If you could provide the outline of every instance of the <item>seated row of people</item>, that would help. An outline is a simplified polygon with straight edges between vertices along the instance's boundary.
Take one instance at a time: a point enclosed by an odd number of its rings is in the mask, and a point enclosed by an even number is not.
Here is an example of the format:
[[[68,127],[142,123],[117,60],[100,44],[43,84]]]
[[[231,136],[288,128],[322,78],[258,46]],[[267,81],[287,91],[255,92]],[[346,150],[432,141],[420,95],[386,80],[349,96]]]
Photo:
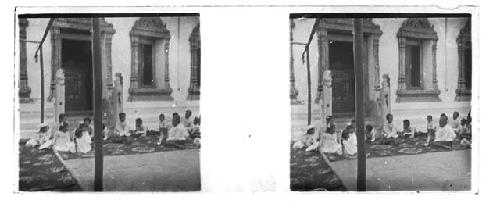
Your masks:
[[[355,132],[355,126],[353,122],[344,129],[341,134],[340,139],[337,133],[336,128],[332,117],[328,115],[327,119],[327,123],[326,132],[320,134],[316,131],[316,127],[313,125],[309,125],[305,133],[299,140],[294,143],[293,148],[306,148],[306,151],[316,150],[318,148],[327,153],[335,153],[339,155],[343,155],[347,157],[352,157],[356,156],[357,152],[357,138]]]
[[[36,137],[31,139],[26,144],[30,146],[35,146],[40,145],[39,149],[47,149],[53,147],[55,150],[69,152],[81,152],[86,153],[91,150],[91,136],[93,133],[93,128],[90,123],[90,118],[85,118],[85,121],[78,126],[72,135],[68,129],[69,126],[66,120],[65,114],[61,113],[58,117],[58,123],[53,124],[52,128],[46,123],[42,123]]]
[[[39,149],[45,149],[53,147],[58,151],[73,152],[81,152],[86,153],[91,150],[91,143],[94,136],[94,127],[91,123],[91,118],[84,118],[84,122],[80,124],[72,133],[68,129],[69,126],[66,120],[65,114],[61,113],[58,118],[58,122],[49,127],[47,123],[42,123],[36,137],[28,140],[27,145],[32,146],[40,146]],[[178,113],[174,113],[172,119],[172,126],[168,125],[165,120],[165,116],[160,113],[158,130],[160,133],[160,138],[157,144],[159,145],[163,140],[170,141],[186,140],[188,138],[193,138],[198,144],[201,136],[199,125],[200,127],[201,117],[195,117],[193,121],[191,118],[191,111],[187,110],[183,120]],[[137,118],[134,129],[130,128],[126,121],[126,113],[119,113],[120,122],[116,124],[115,131],[110,135],[123,136],[137,136],[135,137],[145,136],[148,130],[143,124],[141,118]],[[109,135],[107,127],[103,124],[103,136],[105,140]]]
[[[326,131],[318,133],[314,125],[309,125],[300,139],[294,143],[293,148],[306,148],[306,152],[320,148],[324,152],[348,156],[355,156],[357,153],[357,138],[355,128],[355,119],[341,132],[341,137],[338,137],[332,117],[329,115],[326,119],[327,123]],[[471,126],[471,119],[470,114],[457,125],[458,112],[454,112],[452,121],[448,123],[448,117],[444,114],[440,115],[439,126],[435,127],[432,121],[432,116],[427,116],[427,141],[425,145],[440,144],[443,142],[450,142],[457,138],[470,145],[470,141],[465,142],[464,140],[470,140]],[[393,115],[388,113],[386,117],[387,121],[383,127],[382,137],[386,139],[393,139],[401,137],[408,138],[413,138],[415,135],[415,128],[411,127],[409,120],[403,120],[403,130],[397,131],[393,123]],[[377,135],[372,125],[368,124],[365,130],[365,140],[374,142]]]
[[[165,119],[165,114],[160,114],[159,118],[157,131],[159,132],[159,139],[157,143],[159,145],[164,141],[180,141],[185,140],[189,138],[195,139],[195,141],[199,142],[199,138],[201,138],[200,128],[201,120],[200,116],[192,118],[192,112],[188,109],[182,119],[178,113],[172,113],[172,122],[170,126]],[[141,118],[137,118],[135,121],[135,129],[131,129],[126,120],[126,113],[120,113],[119,116],[120,122],[116,124],[115,130],[113,134],[119,136],[134,136],[138,137],[146,135],[148,131],[148,127],[144,126]]]

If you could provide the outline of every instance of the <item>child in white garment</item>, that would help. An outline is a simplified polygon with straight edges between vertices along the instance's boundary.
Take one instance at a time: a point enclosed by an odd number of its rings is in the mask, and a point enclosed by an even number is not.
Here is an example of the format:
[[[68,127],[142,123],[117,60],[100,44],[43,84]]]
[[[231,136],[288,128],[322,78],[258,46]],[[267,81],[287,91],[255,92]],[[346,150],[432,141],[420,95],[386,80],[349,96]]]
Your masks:
[[[39,131],[37,133],[36,137],[33,138],[28,141],[27,141],[26,145],[31,146],[39,146],[46,144],[48,141],[48,144],[51,144],[53,142],[50,140],[51,136],[51,132],[49,131],[49,127],[47,123],[41,123],[39,127]]]
[[[165,121],[165,116],[162,112],[159,116],[158,128],[160,136],[159,137],[159,141],[158,139],[157,145],[161,145],[163,139],[168,137],[168,124],[166,120]]]
[[[300,149],[306,147],[313,146],[316,141],[316,129],[314,125],[309,125],[306,130],[306,131],[302,137],[294,143],[293,148],[297,148]]]
[[[452,116],[452,120],[450,121],[449,122],[450,127],[454,130],[457,135],[459,134],[460,128],[460,122],[458,118],[459,118],[459,113],[456,111],[455,111]]]
[[[115,130],[115,134],[119,135],[120,136],[130,136],[130,130],[131,130],[127,122],[126,121],[126,114],[122,112],[122,113],[119,114],[119,123],[116,124]]]
[[[91,151],[91,138],[87,127],[82,122],[75,132],[75,152],[79,152],[86,153],[90,151]]]
[[[320,146],[320,150],[325,153],[337,153],[338,155],[342,155],[342,145],[338,142],[339,138],[336,132],[336,128],[333,122],[332,116],[328,116],[327,119],[327,128],[325,133],[321,135]]]
[[[357,153],[357,137],[356,135],[354,126],[350,125],[346,127],[342,134],[342,139],[341,141],[344,148],[344,153],[347,157],[351,157],[356,155]]]
[[[434,140],[436,127],[434,125],[433,121],[433,117],[430,115],[428,115],[427,118],[427,140],[425,146],[427,146],[431,143],[430,142]]]
[[[383,129],[383,137],[386,138],[397,138],[398,136],[396,128],[393,123],[393,115],[389,113],[389,114],[386,115],[386,120],[388,121],[384,124]]]
[[[64,123],[63,125],[59,127],[58,131],[55,132],[54,139],[54,149],[58,151],[68,152],[69,151],[74,151],[75,146],[73,141],[71,141],[70,133],[68,130],[68,123]]]

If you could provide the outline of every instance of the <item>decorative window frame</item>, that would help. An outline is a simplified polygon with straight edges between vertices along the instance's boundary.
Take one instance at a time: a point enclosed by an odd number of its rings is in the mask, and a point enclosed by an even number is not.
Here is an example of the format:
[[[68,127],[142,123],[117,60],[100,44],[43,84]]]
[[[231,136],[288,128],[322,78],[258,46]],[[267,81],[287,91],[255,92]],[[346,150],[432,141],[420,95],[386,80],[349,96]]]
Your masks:
[[[399,62],[398,85],[396,102],[437,102],[442,100],[439,98],[440,92],[438,85],[436,67],[436,54],[438,37],[433,25],[429,22],[427,18],[409,18],[404,21],[397,34],[398,42]],[[406,61],[406,47],[413,41],[428,41],[431,40],[432,64],[432,87],[429,89],[413,89],[407,88]],[[425,78],[421,78],[423,82]]]
[[[164,74],[165,84],[164,88],[156,87],[141,87],[139,79],[139,45],[141,40],[145,39],[162,40],[166,40],[164,51],[169,51],[170,37],[170,32],[166,29],[166,25],[162,21],[160,17],[142,17],[136,20],[130,32],[131,50],[131,70],[129,94],[128,101],[172,101],[173,99],[171,96],[172,90],[170,86],[168,54],[164,55],[166,59],[165,64],[165,70]],[[155,73],[159,73],[155,69]]]
[[[458,69],[459,75],[457,88],[455,91],[456,94],[455,101],[471,101],[471,89],[466,87],[465,72],[464,64],[465,60],[465,51],[472,48],[471,45],[471,24],[470,19],[460,31],[458,36],[456,40],[458,48]]]
[[[191,67],[190,65],[191,70],[190,83],[188,91],[188,95],[187,100],[199,100],[200,96],[200,82],[201,78],[197,78],[199,74],[201,77],[201,61],[197,58],[202,56],[195,53],[199,52],[201,53],[200,33],[199,25],[197,25],[192,31],[189,39],[190,45]]]

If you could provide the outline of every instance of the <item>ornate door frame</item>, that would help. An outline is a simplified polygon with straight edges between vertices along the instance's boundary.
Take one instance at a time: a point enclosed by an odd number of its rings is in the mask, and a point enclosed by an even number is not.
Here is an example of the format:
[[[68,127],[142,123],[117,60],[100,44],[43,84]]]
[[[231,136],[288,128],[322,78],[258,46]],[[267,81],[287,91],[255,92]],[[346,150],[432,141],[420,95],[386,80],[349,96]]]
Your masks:
[[[50,94],[47,101],[52,101],[54,96],[53,94],[55,86],[55,72],[62,67],[62,40],[64,37],[60,30],[67,29],[86,31],[91,31],[92,28],[91,23],[91,18],[56,18],[50,30],[51,34],[52,55],[51,62],[52,74]],[[101,18],[101,33],[103,42],[100,42],[105,45],[103,54],[105,54],[103,63],[103,71],[105,76],[103,79],[104,86],[103,87],[103,96],[108,96],[111,92],[113,87],[112,74],[112,62],[111,55],[112,37],[116,31],[113,29],[113,25],[111,23],[107,23],[104,18]]]
[[[318,82],[317,95],[314,103],[319,103],[323,92],[322,82],[323,78],[323,72],[330,69],[329,62],[329,36],[338,34],[341,35],[352,35],[354,27],[352,18],[327,18],[325,19],[321,19],[317,31],[319,56],[318,65]],[[367,55],[373,55],[374,65],[374,89],[378,90],[380,86],[379,59],[379,40],[382,33],[379,25],[375,24],[371,18],[365,18],[363,21],[363,31],[364,39],[370,40],[373,46],[372,53]],[[368,71],[365,71],[365,81],[368,82]],[[369,99],[365,97],[365,104],[368,103]],[[370,61],[366,60],[367,64]]]

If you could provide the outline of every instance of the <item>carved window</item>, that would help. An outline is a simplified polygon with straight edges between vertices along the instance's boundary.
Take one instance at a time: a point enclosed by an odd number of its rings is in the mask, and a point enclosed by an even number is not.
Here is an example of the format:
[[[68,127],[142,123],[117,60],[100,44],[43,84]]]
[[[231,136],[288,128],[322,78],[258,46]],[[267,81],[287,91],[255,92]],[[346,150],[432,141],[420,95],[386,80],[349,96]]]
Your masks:
[[[456,91],[456,96],[455,101],[470,101],[472,84],[472,59],[471,38],[470,19],[461,30],[457,38],[458,52],[458,70],[459,74],[458,85]]]
[[[135,23],[130,32],[131,48],[131,70],[129,94],[128,101],[172,100],[171,94],[172,90],[170,86],[168,66],[168,55],[170,38],[170,34],[160,17],[140,17]]]
[[[438,38],[433,25],[425,18],[410,18],[404,21],[397,34],[398,39],[399,57],[399,67],[397,97],[396,102],[429,101],[441,101],[439,97],[440,91],[438,88],[436,70],[436,46]]]
[[[199,99],[200,92],[201,78],[201,55],[200,40],[199,25],[193,29],[193,30],[189,39],[190,43],[191,57],[191,74],[190,85],[188,91],[188,95],[189,93],[188,99],[195,100]]]

